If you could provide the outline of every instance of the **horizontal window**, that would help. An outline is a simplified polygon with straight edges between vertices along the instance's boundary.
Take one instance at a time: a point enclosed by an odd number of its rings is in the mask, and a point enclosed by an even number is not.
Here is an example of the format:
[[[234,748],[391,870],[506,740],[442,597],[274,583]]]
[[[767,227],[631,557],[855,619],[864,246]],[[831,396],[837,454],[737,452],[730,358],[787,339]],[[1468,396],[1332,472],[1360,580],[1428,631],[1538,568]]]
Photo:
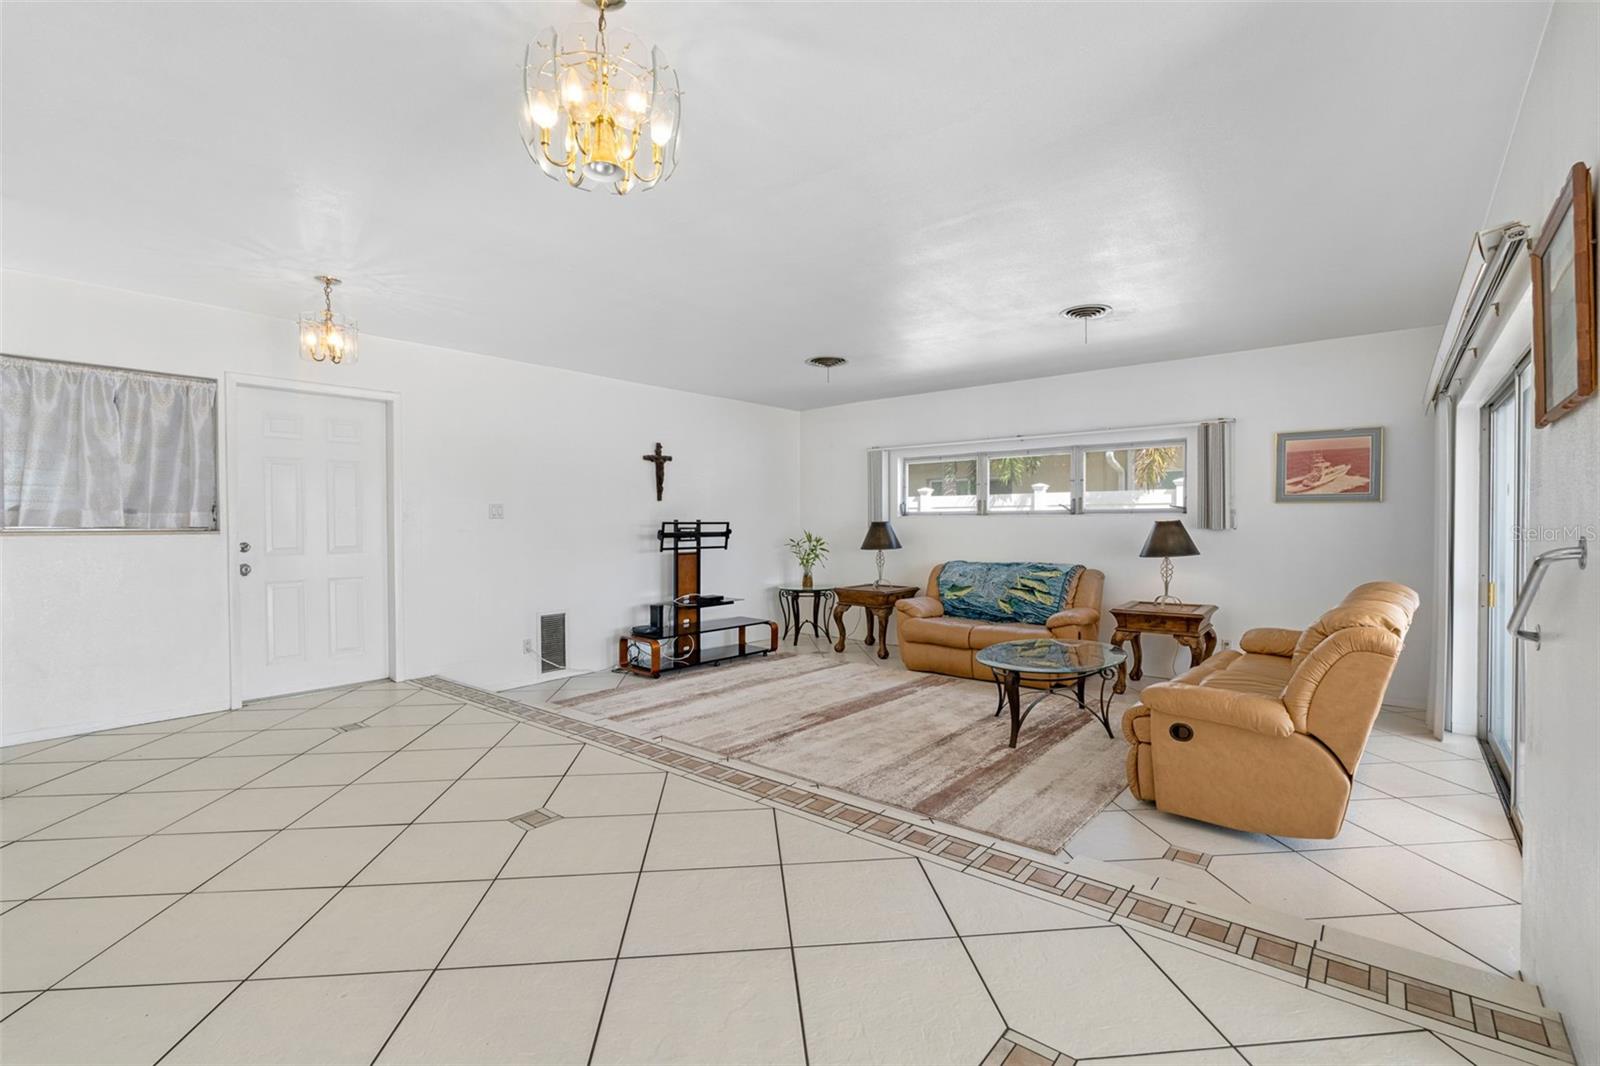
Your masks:
[[[1144,446],[1085,450],[1083,509],[1087,511],[1181,511],[1185,509],[1185,443],[1180,441]]]
[[[1072,510],[1073,454],[1067,451],[1053,453],[992,456],[988,458],[987,510],[992,513],[1044,511],[1062,513]]]
[[[924,459],[905,463],[902,482],[905,487],[905,508],[914,513],[976,513],[978,509],[978,491],[979,461],[976,457]]]
[[[977,514],[1034,514],[1057,515],[1129,512],[1186,512],[1188,437],[1176,437],[1166,440],[1092,441],[1065,440],[1059,445],[1019,448],[1017,439],[981,442],[969,451],[952,454],[918,454],[910,449],[894,452],[900,515]]]

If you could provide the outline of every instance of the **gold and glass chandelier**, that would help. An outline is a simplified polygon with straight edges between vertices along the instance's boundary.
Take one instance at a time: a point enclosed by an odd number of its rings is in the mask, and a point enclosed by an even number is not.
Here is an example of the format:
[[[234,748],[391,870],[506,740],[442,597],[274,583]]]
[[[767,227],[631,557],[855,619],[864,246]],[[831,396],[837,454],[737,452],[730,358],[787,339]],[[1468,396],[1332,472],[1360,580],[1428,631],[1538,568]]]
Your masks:
[[[331,288],[341,283],[339,278],[319,274],[315,279],[322,283],[324,291],[324,309],[299,316],[301,355],[309,361],[338,364],[356,361],[358,352],[358,331],[354,322],[334,314],[331,305]]]
[[[607,188],[619,195],[656,186],[675,171],[679,139],[680,93],[676,71],[666,63],[659,50],[628,33],[607,29],[607,12],[623,6],[624,0],[584,0],[599,9],[596,28],[544,29],[525,49],[522,135],[526,150],[548,176],[579,189]]]

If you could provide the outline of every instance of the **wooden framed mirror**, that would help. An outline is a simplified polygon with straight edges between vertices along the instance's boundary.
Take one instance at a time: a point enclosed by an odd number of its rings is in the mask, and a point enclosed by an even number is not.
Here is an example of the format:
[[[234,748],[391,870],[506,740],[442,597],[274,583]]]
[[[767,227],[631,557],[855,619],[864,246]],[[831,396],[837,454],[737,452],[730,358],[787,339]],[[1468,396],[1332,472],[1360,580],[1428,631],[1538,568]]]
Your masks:
[[[1535,425],[1545,427],[1573,410],[1596,391],[1596,317],[1595,238],[1591,178],[1587,165],[1574,164],[1562,193],[1547,218],[1530,257],[1533,294],[1533,360],[1535,379]]]

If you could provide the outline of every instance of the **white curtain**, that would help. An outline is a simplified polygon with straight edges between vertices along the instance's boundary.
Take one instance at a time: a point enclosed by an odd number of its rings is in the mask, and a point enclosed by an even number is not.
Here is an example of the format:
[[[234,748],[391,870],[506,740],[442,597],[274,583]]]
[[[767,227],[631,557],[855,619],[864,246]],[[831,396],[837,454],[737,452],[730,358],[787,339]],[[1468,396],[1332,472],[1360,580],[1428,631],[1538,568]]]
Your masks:
[[[215,527],[216,473],[216,382],[0,356],[0,445],[3,449],[3,525],[7,528],[85,529],[210,529]]]

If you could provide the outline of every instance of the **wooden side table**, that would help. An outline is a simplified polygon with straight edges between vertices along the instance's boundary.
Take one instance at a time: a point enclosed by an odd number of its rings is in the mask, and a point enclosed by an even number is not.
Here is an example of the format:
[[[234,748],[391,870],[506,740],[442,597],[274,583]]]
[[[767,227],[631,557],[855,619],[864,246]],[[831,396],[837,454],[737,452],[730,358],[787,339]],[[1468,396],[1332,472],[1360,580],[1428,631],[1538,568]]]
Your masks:
[[[1136,682],[1142,678],[1142,653],[1141,636],[1146,633],[1170,636],[1189,649],[1191,656],[1191,669],[1202,662],[1215,651],[1217,638],[1210,620],[1218,606],[1207,604],[1162,603],[1149,601],[1133,601],[1111,608],[1117,626],[1110,642],[1117,647],[1130,640],[1132,644],[1132,671],[1127,673],[1126,663],[1119,665],[1115,692],[1120,694],[1126,691],[1126,681],[1130,678]]]
[[[845,650],[846,632],[844,617],[849,607],[856,606],[863,608],[867,615],[867,628],[864,643],[870,646],[874,644],[874,621],[881,639],[878,643],[878,659],[888,659],[888,645],[887,636],[890,619],[897,601],[919,595],[922,591],[920,586],[882,585],[864,585],[837,587],[835,591],[837,602],[833,610],[833,620],[838,632],[834,651],[841,653]]]

